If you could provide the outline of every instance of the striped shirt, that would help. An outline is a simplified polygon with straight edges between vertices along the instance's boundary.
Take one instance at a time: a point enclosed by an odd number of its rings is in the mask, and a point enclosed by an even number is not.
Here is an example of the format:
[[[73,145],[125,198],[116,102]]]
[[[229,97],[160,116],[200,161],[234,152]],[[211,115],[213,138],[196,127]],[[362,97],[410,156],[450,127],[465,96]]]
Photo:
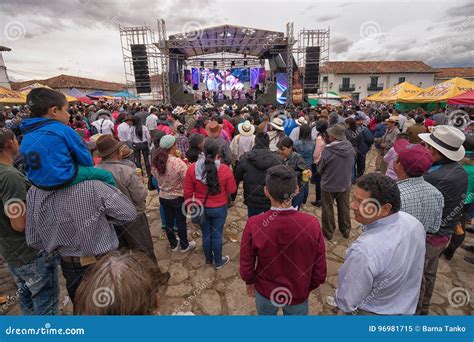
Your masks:
[[[121,224],[133,221],[137,214],[134,206],[127,197],[108,184],[98,181],[85,181],[75,185],[55,191],[45,191],[34,187],[30,188],[27,197],[26,238],[28,245],[40,250],[53,251],[58,251],[61,256],[69,256],[78,257],[99,255],[118,248],[118,239],[112,222]]]

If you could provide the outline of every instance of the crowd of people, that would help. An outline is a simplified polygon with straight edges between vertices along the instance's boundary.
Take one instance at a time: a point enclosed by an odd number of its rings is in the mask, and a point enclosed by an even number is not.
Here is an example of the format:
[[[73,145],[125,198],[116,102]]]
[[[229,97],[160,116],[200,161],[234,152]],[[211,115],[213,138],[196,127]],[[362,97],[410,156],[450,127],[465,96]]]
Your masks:
[[[192,253],[196,246],[196,238],[189,235],[189,219],[201,229],[203,256],[208,267],[223,268],[231,259],[223,253],[223,237],[228,210],[233,206],[241,183],[248,216],[240,246],[240,275],[255,302],[258,315],[275,315],[281,306],[284,314],[304,315],[308,313],[308,296],[325,281],[327,276],[325,246],[339,230],[345,240],[352,236],[351,209],[363,232],[349,247],[339,273],[337,290],[328,302],[347,314],[380,315],[428,315],[440,257],[451,260],[459,246],[474,253],[474,246],[462,245],[466,232],[473,232],[474,204],[474,122],[461,129],[450,126],[445,112],[427,113],[422,108],[405,113],[388,106],[340,106],[292,107],[245,105],[204,105],[172,106],[98,102],[94,105],[68,104],[64,95],[51,89],[36,88],[27,97],[28,106],[4,109],[0,121],[0,199],[5,210],[0,213],[0,249],[18,285],[19,303],[24,314],[57,314],[59,303],[58,270],[60,266],[76,314],[152,314],[158,307],[157,291],[169,281],[170,274],[159,269],[145,209],[148,191],[159,192],[161,225],[169,243],[170,253]],[[97,306],[92,298],[97,288],[107,288],[114,292],[114,301],[107,306]],[[377,154],[376,173],[366,173],[366,156],[371,151]],[[290,301],[280,304],[274,291],[283,288],[289,292]],[[321,220],[300,210],[310,206],[321,207]],[[466,268],[474,264],[474,257],[465,257]],[[314,184],[316,197],[310,198],[309,189]]]

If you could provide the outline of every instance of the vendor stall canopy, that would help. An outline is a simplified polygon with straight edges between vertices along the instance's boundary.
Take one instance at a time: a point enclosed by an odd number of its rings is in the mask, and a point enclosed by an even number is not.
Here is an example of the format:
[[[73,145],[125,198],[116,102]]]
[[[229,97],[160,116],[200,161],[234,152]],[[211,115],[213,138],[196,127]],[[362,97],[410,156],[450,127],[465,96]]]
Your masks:
[[[223,52],[241,54],[252,56],[260,57],[275,45],[286,45],[286,40],[284,33],[280,32],[229,25],[223,25],[209,28],[196,28],[196,30],[177,34],[169,36],[167,43],[170,52],[184,55],[186,57],[192,57],[196,56]]]
[[[474,82],[461,78],[457,77],[424,89],[423,89],[418,93],[414,95],[407,96],[403,96],[398,99],[399,102],[414,103],[418,103],[441,102],[445,101],[453,97],[474,89]]]

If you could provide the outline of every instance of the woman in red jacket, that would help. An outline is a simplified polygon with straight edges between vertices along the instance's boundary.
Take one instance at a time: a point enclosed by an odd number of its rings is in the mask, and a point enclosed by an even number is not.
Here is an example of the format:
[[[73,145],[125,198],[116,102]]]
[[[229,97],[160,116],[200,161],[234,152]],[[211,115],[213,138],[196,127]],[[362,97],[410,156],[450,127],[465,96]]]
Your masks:
[[[190,200],[194,197],[194,201],[203,205],[206,218],[204,223],[201,227],[202,231],[203,249],[207,264],[211,265],[214,261],[215,269],[219,269],[229,262],[229,256],[222,256],[222,236],[227,214],[227,196],[236,192],[236,184],[235,179],[231,170],[228,166],[220,162],[218,156],[219,146],[214,139],[206,139],[204,146],[204,156],[188,168],[184,181],[184,196],[186,201]]]

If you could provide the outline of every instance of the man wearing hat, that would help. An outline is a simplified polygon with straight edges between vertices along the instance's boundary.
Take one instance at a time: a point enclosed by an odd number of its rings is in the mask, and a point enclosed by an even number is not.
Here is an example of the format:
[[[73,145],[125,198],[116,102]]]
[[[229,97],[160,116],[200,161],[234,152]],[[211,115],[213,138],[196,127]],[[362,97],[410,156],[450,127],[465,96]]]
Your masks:
[[[433,133],[427,133],[419,134],[420,138],[431,152],[434,164],[424,175],[424,180],[431,184],[441,192],[444,198],[444,208],[442,214],[442,219],[439,231],[433,234],[428,233],[426,240],[426,253],[423,279],[420,294],[420,298],[417,309],[417,314],[428,316],[431,298],[435,284],[439,258],[449,241],[455,230],[456,226],[460,220],[464,201],[468,185],[468,177],[466,171],[458,162],[464,158],[465,152],[463,145],[465,136],[463,132],[453,127],[443,125],[435,127]]]
[[[387,170],[388,165],[383,161],[383,157],[390,149],[395,141],[397,137],[400,132],[397,125],[399,118],[400,117],[391,115],[386,121],[387,126],[387,130],[382,138],[376,138],[374,141],[380,143],[382,160],[381,161],[380,169],[381,173],[385,174]]]
[[[219,146],[220,150],[219,151],[219,155],[222,162],[229,166],[232,165],[232,153],[225,139],[220,136],[221,131],[223,126],[216,121],[212,120],[206,126],[206,131],[208,138],[206,139],[214,139]]]
[[[230,149],[232,153],[233,164],[235,165],[244,153],[250,151],[253,147],[255,143],[255,126],[250,123],[251,122],[247,120],[242,123],[238,125],[239,134],[235,136],[232,140],[230,145]]]
[[[189,134],[195,127],[196,120],[195,115],[196,109],[194,106],[190,106],[185,112],[185,124],[186,130]],[[179,112],[178,115],[180,114]]]
[[[119,141],[123,142],[127,142],[129,139],[130,132],[131,128],[133,125],[133,116],[131,115],[126,115],[126,116],[123,122],[118,125],[117,130],[117,134]]]
[[[350,207],[349,202],[352,180],[352,171],[355,160],[356,153],[350,142],[346,139],[345,128],[343,124],[337,124],[327,129],[329,143],[325,146],[318,164],[317,169],[321,177],[322,217],[322,222],[323,234],[328,240],[332,240],[335,229],[335,221],[333,205],[335,200],[337,204],[338,214],[338,223],[339,229],[344,238],[348,238],[351,230],[350,213]]]
[[[148,221],[145,213],[147,192],[139,176],[137,175],[136,170],[125,164],[121,161],[122,157],[122,152],[121,147],[126,143],[117,141],[109,135],[103,135],[96,142],[97,153],[102,159],[101,163],[95,167],[109,171],[113,176],[120,191],[127,196],[134,205],[137,211],[137,216],[135,220],[125,225],[115,225],[115,227],[120,244],[130,249],[142,251],[156,263],[157,261],[155,255]]]
[[[104,110],[100,110],[98,113],[98,119],[92,123],[93,128],[94,127],[98,134],[107,134],[113,136],[114,136],[114,124],[112,120],[111,119],[111,115],[110,111]]]
[[[292,140],[293,142],[297,142],[295,141],[299,140],[300,127],[304,124],[308,124],[307,120],[303,117],[305,116],[300,116],[296,121],[297,126],[292,130],[289,136]]]
[[[270,124],[271,129],[272,130],[266,133],[269,135],[270,140],[269,145],[270,151],[274,152],[278,151],[278,149],[277,145],[279,141],[285,137],[284,129],[283,125],[284,123],[282,119],[278,117],[275,117]]]
[[[421,145],[416,144],[406,144],[397,151],[398,157],[395,161],[393,167],[398,179],[397,185],[400,191],[401,205],[400,210],[409,213],[420,221],[423,225],[427,233],[434,234],[438,231],[441,224],[442,212],[444,205],[444,198],[440,191],[423,179],[423,174],[429,170],[433,162],[430,150]]]

